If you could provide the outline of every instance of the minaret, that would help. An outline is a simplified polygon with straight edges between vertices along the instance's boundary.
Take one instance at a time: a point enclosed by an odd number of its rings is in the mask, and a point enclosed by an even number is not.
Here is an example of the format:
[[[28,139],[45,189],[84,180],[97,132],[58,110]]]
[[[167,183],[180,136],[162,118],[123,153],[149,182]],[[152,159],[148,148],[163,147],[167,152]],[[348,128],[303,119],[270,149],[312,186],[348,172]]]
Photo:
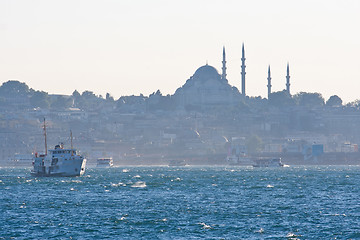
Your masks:
[[[226,59],[225,48],[223,45],[223,54],[222,69],[222,77],[221,75],[222,80],[226,80],[226,75],[227,77],[226,70]]]
[[[267,77],[268,83],[267,87],[268,89],[268,100],[270,99],[271,91],[271,86],[272,88],[271,81],[271,75],[270,66],[269,64],[268,71],[268,79]]]
[[[245,74],[246,76],[245,67],[246,69],[245,62],[246,58],[245,57],[244,42],[242,45],[242,55],[241,62],[242,60],[241,71],[241,82],[242,92],[241,92],[244,97],[246,96],[245,89]]]
[[[287,68],[286,83],[286,91],[289,96],[290,96],[290,82],[289,67],[289,63],[287,63]]]

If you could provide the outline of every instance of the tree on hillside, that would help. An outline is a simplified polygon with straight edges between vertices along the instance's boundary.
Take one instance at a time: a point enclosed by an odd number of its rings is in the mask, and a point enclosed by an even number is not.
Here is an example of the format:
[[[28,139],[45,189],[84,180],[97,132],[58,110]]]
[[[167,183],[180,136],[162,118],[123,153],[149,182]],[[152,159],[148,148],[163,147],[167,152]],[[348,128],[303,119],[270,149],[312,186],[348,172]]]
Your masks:
[[[251,109],[252,112],[259,112],[266,111],[266,110],[268,107],[266,103],[267,103],[267,99],[260,97],[262,96],[259,96],[255,97],[249,97],[246,102],[242,101],[241,105],[247,105],[248,109],[244,108],[245,112],[246,111],[249,109]]]
[[[359,108],[360,106],[360,100],[358,99],[352,102],[347,103],[346,106],[346,107],[351,108]]]
[[[51,103],[51,108],[56,109],[66,109],[70,108],[73,104],[73,99],[71,97],[59,96]]]
[[[331,96],[328,100],[327,99],[326,106],[334,107],[335,106],[342,106],[342,99],[336,95]]]
[[[300,106],[309,107],[320,107],[324,106],[324,99],[320,93],[313,93],[302,92],[295,94],[293,97],[298,105]]]
[[[114,102],[114,98],[109,94],[111,93],[106,93],[106,100],[109,101]]]
[[[163,96],[159,89],[157,91],[149,95],[150,96],[146,99],[147,109],[151,111],[161,110],[164,111],[171,111],[175,109],[175,104],[174,100],[169,94],[165,96]]]
[[[30,90],[28,86],[24,83],[14,80],[10,80],[7,82],[3,83],[1,87],[0,88],[0,96],[22,96],[26,95],[30,93]]]
[[[280,91],[271,93],[270,97],[269,98],[269,103],[270,105],[279,107],[292,106],[295,104],[293,98],[285,91],[287,90],[282,90],[284,91]]]
[[[82,109],[87,110],[93,110],[101,106],[99,104],[103,102],[105,100],[97,96],[91,91],[84,91],[79,97],[76,92],[73,93],[73,94],[75,102],[75,106]]]
[[[86,91],[83,92],[81,96],[81,97],[89,100],[92,99],[97,99],[98,97],[91,91],[86,90]]]
[[[80,103],[81,101],[81,97],[80,93],[76,90],[74,90],[74,92],[72,94],[73,99],[74,103],[74,104],[75,107],[79,107],[80,105],[79,101]]]
[[[30,102],[31,106],[35,108],[38,107],[45,109],[48,109],[50,105],[50,103],[48,93],[47,93],[43,91],[35,91],[30,98]]]
[[[79,98],[81,96],[79,92],[76,90],[74,90],[74,93],[73,91],[72,95],[74,98]]]

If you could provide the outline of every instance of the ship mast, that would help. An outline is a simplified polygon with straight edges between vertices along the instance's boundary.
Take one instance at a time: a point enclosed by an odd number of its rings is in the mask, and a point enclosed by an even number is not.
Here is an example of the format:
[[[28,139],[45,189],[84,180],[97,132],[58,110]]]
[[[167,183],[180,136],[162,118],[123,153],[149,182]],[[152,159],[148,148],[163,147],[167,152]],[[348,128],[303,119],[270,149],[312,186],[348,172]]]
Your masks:
[[[44,132],[45,146],[45,157],[47,154],[47,139],[46,128],[46,124],[45,119],[44,117],[44,122],[43,126]]]
[[[74,155],[73,150],[73,141],[72,132],[70,129],[71,146],[71,156],[73,156]]]

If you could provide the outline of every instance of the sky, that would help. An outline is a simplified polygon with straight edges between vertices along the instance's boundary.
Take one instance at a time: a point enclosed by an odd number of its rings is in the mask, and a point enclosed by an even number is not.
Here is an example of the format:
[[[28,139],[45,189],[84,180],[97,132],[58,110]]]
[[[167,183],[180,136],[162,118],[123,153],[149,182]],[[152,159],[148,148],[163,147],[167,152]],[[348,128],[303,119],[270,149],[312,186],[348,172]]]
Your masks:
[[[0,0],[0,84],[9,80],[24,82],[31,88],[48,92],[52,94],[71,94],[75,89],[81,92],[88,90],[104,97],[109,92],[115,99],[127,95],[149,95],[159,89],[163,94],[174,94],[199,67],[208,63],[221,71],[222,49],[225,45],[227,58],[227,77],[230,84],[241,90],[241,47],[244,42],[246,55],[246,95],[267,97],[267,67],[271,66],[273,92],[285,89],[286,66],[289,61],[290,69],[291,93],[304,92],[320,92],[326,100],[333,95],[338,95],[345,103],[360,99],[360,1],[356,0],[185,0],[177,1],[159,0]]]

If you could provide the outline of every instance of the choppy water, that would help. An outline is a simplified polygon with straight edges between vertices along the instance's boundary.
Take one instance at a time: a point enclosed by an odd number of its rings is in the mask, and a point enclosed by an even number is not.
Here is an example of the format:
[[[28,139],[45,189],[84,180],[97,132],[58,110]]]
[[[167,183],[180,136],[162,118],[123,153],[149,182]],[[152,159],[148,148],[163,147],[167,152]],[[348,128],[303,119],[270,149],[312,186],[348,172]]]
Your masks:
[[[108,169],[87,169],[85,176],[74,178],[36,178],[29,175],[30,169],[18,169],[4,168],[0,169],[0,239],[160,239],[360,239],[360,167],[332,166],[328,167],[297,167],[266,169],[257,169],[242,167],[123,167]]]

